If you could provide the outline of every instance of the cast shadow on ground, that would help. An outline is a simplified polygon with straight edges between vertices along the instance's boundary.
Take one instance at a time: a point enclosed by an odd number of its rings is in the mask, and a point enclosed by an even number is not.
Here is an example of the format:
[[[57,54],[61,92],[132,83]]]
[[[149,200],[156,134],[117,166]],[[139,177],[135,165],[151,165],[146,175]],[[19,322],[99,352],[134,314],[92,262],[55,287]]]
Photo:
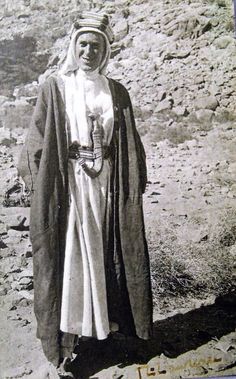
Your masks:
[[[236,293],[232,293],[216,299],[214,304],[202,307],[191,311],[185,314],[178,314],[174,316],[154,323],[154,338],[149,341],[145,341],[134,339],[126,339],[119,337],[110,338],[104,341],[90,341],[87,343],[81,344],[80,351],[74,363],[73,372],[81,379],[96,378],[96,373],[103,369],[116,365],[123,367],[136,363],[145,364],[152,358],[163,353],[168,357],[173,358],[188,351],[193,350],[206,343],[213,338],[219,338],[235,330],[236,324]],[[116,379],[122,379],[122,374],[121,377]]]

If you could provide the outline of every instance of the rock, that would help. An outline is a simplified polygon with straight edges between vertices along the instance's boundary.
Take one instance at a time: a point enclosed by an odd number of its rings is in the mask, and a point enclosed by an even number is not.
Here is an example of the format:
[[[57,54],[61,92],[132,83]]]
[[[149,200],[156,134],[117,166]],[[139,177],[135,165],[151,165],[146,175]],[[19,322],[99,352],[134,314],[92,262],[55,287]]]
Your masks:
[[[224,49],[228,47],[228,45],[233,44],[235,45],[235,39],[230,36],[221,36],[215,40],[214,43],[215,46],[220,49]]]
[[[113,47],[115,46],[112,46],[111,55],[110,54],[111,59],[112,59],[121,52],[122,48],[122,46],[116,45],[118,46]]]
[[[186,108],[181,106],[178,106],[173,108],[173,112],[178,116],[187,116],[188,114],[188,112]]]
[[[180,59],[187,58],[190,54],[190,50],[177,50],[175,51],[171,51],[166,53],[163,57],[163,63],[166,60],[176,59]]]
[[[234,89],[232,88],[224,88],[223,91],[222,95],[224,96],[222,97],[229,97],[234,93]]]
[[[4,95],[11,95],[15,86],[32,81],[37,79],[38,75],[44,70],[47,64],[49,56],[48,52],[36,55],[38,42],[35,37],[25,36],[23,37],[18,34],[11,39],[4,39],[0,41],[0,49],[1,53],[0,60],[0,78],[1,86],[0,93]]]
[[[20,296],[18,299],[14,299],[12,302],[12,304],[10,310],[14,310],[18,308],[19,307],[26,307],[33,304],[33,296],[31,299],[24,296],[25,297],[21,297],[21,295],[22,292],[24,292],[28,293],[28,291],[19,291],[18,293]]]
[[[224,77],[223,73],[218,73],[218,75],[214,78],[215,84],[215,85],[219,87],[220,86],[224,85],[225,81],[225,77]]]
[[[26,251],[25,256],[27,258],[31,258],[32,256],[32,251]]]
[[[137,119],[141,118],[142,114],[142,110],[141,107],[134,106],[133,109],[134,114],[135,118],[136,119]]]
[[[227,106],[231,104],[231,100],[228,98],[224,98],[220,100],[220,105],[222,105],[224,107],[229,107]]]
[[[19,285],[17,281],[15,281],[11,283],[11,287],[13,291],[19,291],[20,289]]]
[[[178,89],[172,92],[172,96],[175,106],[176,106],[182,103],[184,98],[185,92],[186,91],[182,88],[178,88]]]
[[[172,102],[168,99],[163,99],[165,100],[161,101],[155,109],[155,113],[164,112],[162,111],[170,110],[172,107]]]
[[[20,292],[19,290],[18,296],[19,294],[20,298],[22,298],[26,299],[30,301],[33,301],[33,294],[32,294],[25,290],[21,290]]]
[[[218,122],[224,122],[222,123],[229,121],[227,120],[232,120],[233,114],[228,109],[223,107],[222,105],[220,108],[219,107],[215,113],[215,120]]]
[[[4,285],[3,283],[3,287],[5,290],[7,294],[11,289],[11,283],[9,281],[5,281]]]
[[[213,17],[211,21],[212,26],[215,27],[219,25],[219,20],[218,19]]]
[[[21,307],[29,307],[27,306],[32,305],[33,302],[26,299],[21,299],[21,300],[18,305]]]
[[[157,90],[157,101],[161,101],[165,99],[167,94],[166,95],[166,91],[163,89],[161,88]]]
[[[194,140],[185,141],[185,147],[186,145],[188,149],[197,148],[198,146],[198,141],[196,139],[192,139]]]
[[[6,245],[4,241],[2,241],[1,237],[0,239],[0,249],[7,249],[8,246]]]
[[[36,81],[29,84],[27,84],[23,86],[19,86],[15,87],[13,94],[16,98],[17,99],[21,98],[22,97],[34,98],[37,97],[38,91],[38,84]]]
[[[25,319],[21,320],[21,322],[19,324],[20,327],[23,327],[28,325],[29,323],[30,325],[30,321],[26,319]],[[31,369],[30,372],[32,372]]]
[[[12,144],[16,144],[16,139],[13,138],[9,129],[4,128],[6,127],[1,127],[0,130],[0,144],[8,147],[12,145]]]
[[[129,26],[127,20],[124,19],[119,21],[115,24],[114,29],[115,40],[118,41],[119,41],[127,35],[129,30]]]
[[[229,85],[234,89],[235,92],[236,84],[236,77],[232,77],[234,78],[231,78]]]
[[[16,253],[14,249],[8,248],[2,248],[0,255],[3,258],[12,257],[16,256]]]
[[[141,109],[141,119],[144,121],[148,119],[152,116],[153,112],[153,105],[147,104],[148,105],[144,105]]]
[[[5,296],[7,293],[7,289],[5,287],[1,287],[0,290],[0,296]]]
[[[21,241],[21,237],[19,236],[13,236],[5,238],[5,241],[8,246],[12,248],[15,248],[13,247],[19,245]]]
[[[18,132],[20,128],[19,129],[17,128],[16,130],[12,130],[12,136],[15,140],[16,138],[16,145],[23,145],[25,141],[26,136],[25,133],[26,130],[23,131],[25,132],[19,133]]]
[[[21,272],[20,277],[23,278],[25,277],[26,278],[32,278],[33,276],[32,270],[26,269],[25,269]]]
[[[21,217],[20,215],[19,223],[16,225],[12,225],[11,224],[10,229],[21,232],[26,231],[30,230],[29,229],[29,225],[25,225],[25,223],[27,220],[27,218],[25,217]]]
[[[4,103],[0,110],[0,114],[2,121],[3,126],[6,128],[12,129],[17,128],[22,128],[24,129],[29,127],[30,122],[34,107],[30,104],[24,99],[17,99],[19,100]]]
[[[21,237],[22,233],[22,232],[17,230],[9,229],[8,232],[8,236],[11,238]]]
[[[206,109],[214,111],[217,107],[219,105],[218,101],[215,96],[206,96],[198,98],[195,101],[195,109]]]
[[[9,98],[5,96],[0,96],[0,108],[5,102],[9,101]]]
[[[24,267],[28,266],[28,261],[25,256],[21,256],[20,263],[20,267]]]
[[[199,84],[204,83],[205,79],[204,81],[204,76],[202,75],[197,75],[194,79],[194,84]]]
[[[231,185],[230,189],[230,193],[234,199],[235,197],[236,199],[236,184],[232,184],[234,185]]]
[[[192,115],[199,123],[206,124],[210,123],[212,120],[214,113],[212,110],[206,109],[201,109],[193,113],[192,114]]]
[[[170,80],[170,76],[167,74],[160,74],[162,75],[158,75],[158,77],[157,77],[155,82],[157,86],[163,86],[163,87],[167,85],[168,84]]]
[[[225,8],[226,6],[226,0],[217,0],[217,4],[220,8],[221,7]]]
[[[212,28],[210,19],[206,17],[201,15],[201,9],[195,9],[187,8],[187,10],[181,12],[175,17],[169,17],[163,18],[162,23],[162,28],[163,32],[170,36],[175,35],[179,38],[183,38],[186,36],[195,37],[195,38],[200,36]]]
[[[33,283],[32,279],[25,277],[21,278],[19,281],[19,285],[21,290],[32,290],[33,288]]]
[[[220,95],[221,93],[221,91],[219,85],[218,85],[214,82],[212,83],[211,83],[208,89],[211,95],[215,96],[216,95]]]

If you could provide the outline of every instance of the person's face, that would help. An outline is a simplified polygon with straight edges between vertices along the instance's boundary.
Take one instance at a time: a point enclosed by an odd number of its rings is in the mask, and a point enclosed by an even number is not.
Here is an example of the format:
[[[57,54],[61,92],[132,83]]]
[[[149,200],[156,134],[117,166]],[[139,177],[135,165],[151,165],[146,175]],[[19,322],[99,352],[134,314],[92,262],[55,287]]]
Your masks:
[[[78,36],[76,44],[76,57],[78,62],[79,68],[86,72],[93,71],[99,67],[102,61],[105,48],[105,42],[103,36],[98,34],[94,32],[84,32]]]

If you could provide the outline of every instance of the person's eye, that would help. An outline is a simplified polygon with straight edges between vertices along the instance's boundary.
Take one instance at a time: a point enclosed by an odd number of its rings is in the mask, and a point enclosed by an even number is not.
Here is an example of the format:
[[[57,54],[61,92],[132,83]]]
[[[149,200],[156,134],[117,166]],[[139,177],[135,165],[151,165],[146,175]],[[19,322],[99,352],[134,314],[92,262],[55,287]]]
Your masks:
[[[80,44],[80,48],[81,46],[82,48],[86,47],[86,43],[84,42],[80,42],[79,46]]]

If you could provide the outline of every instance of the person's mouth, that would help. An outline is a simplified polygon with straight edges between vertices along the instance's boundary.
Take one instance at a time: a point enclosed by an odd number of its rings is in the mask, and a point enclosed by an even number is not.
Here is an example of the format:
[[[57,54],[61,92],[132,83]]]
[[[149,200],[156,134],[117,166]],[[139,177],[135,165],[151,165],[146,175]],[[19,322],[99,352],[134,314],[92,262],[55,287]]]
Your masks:
[[[90,64],[91,62],[91,58],[84,57],[82,58],[83,60],[86,64]]]

